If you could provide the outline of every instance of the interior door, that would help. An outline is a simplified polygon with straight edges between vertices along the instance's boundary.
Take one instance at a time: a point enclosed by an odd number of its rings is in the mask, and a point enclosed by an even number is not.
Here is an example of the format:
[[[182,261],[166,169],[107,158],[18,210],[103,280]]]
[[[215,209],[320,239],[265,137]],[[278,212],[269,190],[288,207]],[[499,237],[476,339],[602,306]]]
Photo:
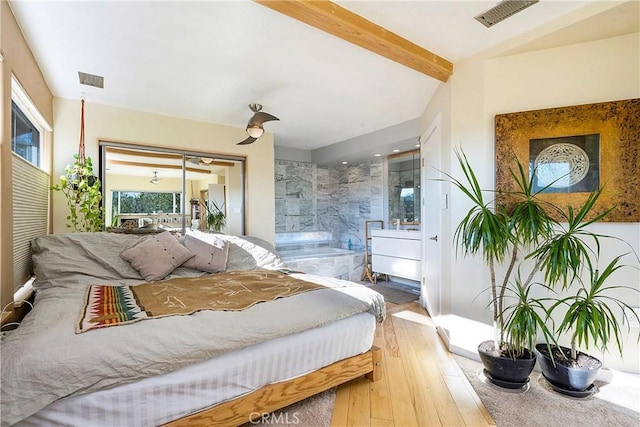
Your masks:
[[[421,303],[433,318],[441,314],[441,250],[442,246],[441,231],[441,210],[446,208],[447,201],[443,199],[443,195],[440,181],[436,181],[440,178],[441,162],[441,131],[440,120],[438,117],[420,138],[421,146],[421,156],[422,222],[422,247],[423,255],[422,260]]]

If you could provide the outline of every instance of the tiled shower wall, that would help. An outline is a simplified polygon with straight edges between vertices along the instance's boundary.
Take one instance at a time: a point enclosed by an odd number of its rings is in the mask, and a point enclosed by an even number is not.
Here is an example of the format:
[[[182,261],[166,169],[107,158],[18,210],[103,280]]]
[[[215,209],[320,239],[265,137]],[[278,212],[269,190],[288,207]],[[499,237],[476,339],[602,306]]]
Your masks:
[[[332,231],[334,247],[348,248],[351,241],[351,249],[364,251],[364,221],[369,219],[380,220],[383,215],[383,190],[382,159],[375,159],[352,164],[324,167],[310,163],[279,160],[275,161],[275,204],[276,232],[305,231]]]

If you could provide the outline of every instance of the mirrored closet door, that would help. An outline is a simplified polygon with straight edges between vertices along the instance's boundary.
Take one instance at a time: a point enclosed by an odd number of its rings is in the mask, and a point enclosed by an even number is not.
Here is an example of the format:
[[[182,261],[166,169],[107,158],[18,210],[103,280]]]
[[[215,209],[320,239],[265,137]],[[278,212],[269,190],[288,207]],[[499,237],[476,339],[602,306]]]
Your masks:
[[[226,234],[243,235],[245,230],[245,157],[141,146],[100,140],[100,172],[106,227],[162,229],[182,232],[186,228],[198,229],[204,231],[214,231],[207,218],[211,212],[216,213],[218,208],[224,216],[224,226],[218,230]]]

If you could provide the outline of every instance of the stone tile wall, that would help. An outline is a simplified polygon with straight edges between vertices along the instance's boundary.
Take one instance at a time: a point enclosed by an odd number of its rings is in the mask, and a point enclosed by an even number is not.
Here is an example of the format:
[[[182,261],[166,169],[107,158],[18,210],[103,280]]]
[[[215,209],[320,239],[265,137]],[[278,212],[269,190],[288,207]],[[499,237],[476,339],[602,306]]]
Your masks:
[[[331,231],[333,236],[333,246],[348,249],[351,241],[351,249],[364,252],[364,220],[383,218],[383,191],[382,158],[352,164],[324,167],[310,163],[276,160],[275,167],[275,179],[276,233],[288,231]]]

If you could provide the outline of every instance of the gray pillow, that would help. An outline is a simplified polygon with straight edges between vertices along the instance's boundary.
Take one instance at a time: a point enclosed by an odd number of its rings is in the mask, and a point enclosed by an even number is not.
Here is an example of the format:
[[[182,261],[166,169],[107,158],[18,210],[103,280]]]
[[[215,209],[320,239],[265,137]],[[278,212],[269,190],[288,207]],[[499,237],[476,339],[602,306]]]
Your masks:
[[[149,237],[133,247],[120,253],[121,257],[130,262],[133,267],[148,281],[154,281],[161,280],[186,261],[195,256],[192,252],[184,246],[169,232],[164,232],[159,234]]]
[[[195,256],[186,261],[183,266],[189,268],[212,273],[216,273],[225,271],[229,249],[229,243],[212,235],[207,238],[206,241],[188,234],[185,237],[184,244]]]
[[[129,235],[99,232],[76,233],[41,236],[32,241],[32,255],[36,277],[33,287],[37,289],[42,289],[54,287],[75,287],[89,283],[117,281],[124,279],[142,279],[138,271],[133,268],[130,263],[119,256],[122,251],[132,247],[141,242],[144,237],[137,235]]]

